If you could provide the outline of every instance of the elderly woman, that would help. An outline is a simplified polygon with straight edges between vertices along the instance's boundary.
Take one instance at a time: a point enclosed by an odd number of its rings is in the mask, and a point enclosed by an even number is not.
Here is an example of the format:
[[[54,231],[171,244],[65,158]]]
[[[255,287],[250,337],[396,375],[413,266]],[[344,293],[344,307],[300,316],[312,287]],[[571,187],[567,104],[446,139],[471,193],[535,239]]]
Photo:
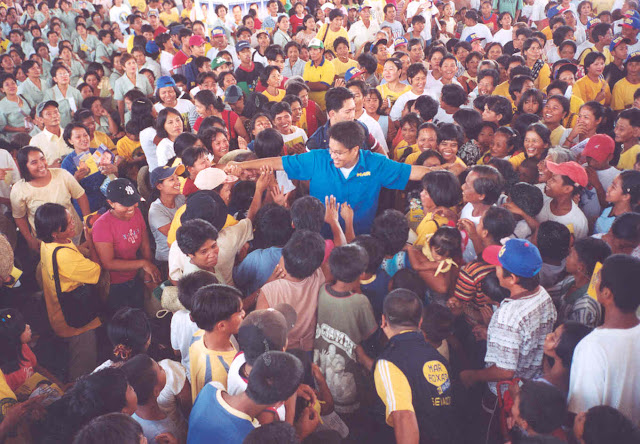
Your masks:
[[[70,200],[76,199],[81,210],[83,216],[90,213],[89,202],[84,190],[75,178],[66,170],[54,168],[49,169],[44,155],[39,148],[31,146],[21,148],[17,155],[17,162],[22,179],[13,186],[10,197],[13,216],[18,227],[31,249],[38,252],[39,242],[31,231],[35,231],[34,220],[36,209],[46,202],[57,203],[65,207],[74,218],[75,224],[74,243],[78,243],[82,232],[82,224]]]

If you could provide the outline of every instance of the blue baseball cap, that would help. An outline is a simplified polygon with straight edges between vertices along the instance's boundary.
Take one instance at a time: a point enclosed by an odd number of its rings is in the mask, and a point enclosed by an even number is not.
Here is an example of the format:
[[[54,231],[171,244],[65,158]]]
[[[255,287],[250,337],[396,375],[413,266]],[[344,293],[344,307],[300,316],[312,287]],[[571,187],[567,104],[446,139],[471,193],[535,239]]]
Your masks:
[[[150,182],[152,187],[155,188],[157,184],[166,179],[170,177],[175,173],[179,176],[183,174],[185,170],[184,165],[180,164],[175,167],[162,166],[155,168],[150,174]]]
[[[474,41],[484,40],[484,37],[479,36],[475,33],[471,33],[465,40],[466,42],[471,43]]]
[[[630,54],[629,54],[625,61],[625,63],[627,63],[631,61],[636,62],[640,61],[640,51],[636,51]]]
[[[154,42],[156,41],[148,41],[146,44],[145,49],[148,54],[155,54],[160,52],[158,45]]]
[[[556,5],[548,10],[547,14],[547,18],[550,19],[555,16],[564,12],[567,8],[566,9],[561,7],[561,5]]]
[[[617,36],[619,37],[614,38],[611,43],[609,47],[609,51],[612,52],[614,51],[616,47],[623,43],[629,43],[629,40],[621,36]]]
[[[586,29],[589,29],[595,25],[603,22],[598,18],[593,18],[589,19],[586,25]]]
[[[353,78],[365,73],[367,71],[362,70],[361,72],[357,67],[350,67],[345,73],[345,74],[344,78],[345,82],[349,82]]]
[[[396,46],[407,45],[408,43],[407,39],[404,37],[396,37],[394,41],[394,46]]]
[[[639,19],[635,17],[628,17],[624,18],[621,27],[631,28],[636,30],[640,30],[640,19]]]
[[[527,240],[523,239],[508,239],[504,246],[494,245],[485,248],[482,254],[483,261],[496,266],[500,265],[506,270],[517,276],[521,277],[530,278],[535,276],[540,272],[543,262],[538,249],[534,244]]]
[[[250,43],[244,40],[239,40],[236,44],[236,51],[237,53],[245,49],[250,49],[251,47]]]
[[[159,89],[165,87],[173,87],[177,86],[173,78],[169,76],[162,76],[157,79],[156,84],[156,88]]]

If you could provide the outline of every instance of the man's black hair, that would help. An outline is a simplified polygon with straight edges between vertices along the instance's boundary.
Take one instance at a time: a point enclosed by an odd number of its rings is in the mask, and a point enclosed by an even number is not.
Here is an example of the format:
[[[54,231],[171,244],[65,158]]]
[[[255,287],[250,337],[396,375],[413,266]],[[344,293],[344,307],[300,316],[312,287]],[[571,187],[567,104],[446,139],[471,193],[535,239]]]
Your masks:
[[[417,98],[415,104],[415,108],[418,112],[422,120],[426,122],[430,121],[434,118],[438,111],[439,107],[439,103],[432,96],[424,95]]]
[[[491,206],[483,216],[482,221],[482,226],[487,230],[493,241],[498,242],[502,239],[512,235],[516,225],[513,215],[506,209],[499,207]]]
[[[329,257],[329,267],[332,274],[337,281],[348,283],[356,282],[365,271],[368,265],[368,255],[365,249],[355,243],[347,245],[335,247],[332,251]]]
[[[202,246],[207,240],[217,240],[218,236],[218,230],[210,223],[201,219],[195,219],[184,222],[178,229],[176,233],[176,240],[181,251],[187,255],[194,255]]]
[[[461,127],[465,136],[469,140],[477,139],[478,136],[482,127],[483,122],[481,113],[474,109],[462,108],[453,113],[453,121]],[[450,105],[450,103],[445,101],[446,103]],[[466,92],[464,96],[466,99]],[[444,101],[444,95],[442,100]],[[444,94],[444,87],[443,92]]]
[[[538,434],[548,434],[559,428],[564,422],[567,412],[566,397],[554,386],[545,382],[527,381],[521,387],[518,395],[519,401],[519,409],[521,418],[527,422],[529,427]]]
[[[297,279],[304,279],[310,276],[321,266],[324,259],[325,249],[325,241],[319,233],[308,230],[301,229],[297,229],[283,248],[282,254],[286,271],[289,275]]]
[[[463,88],[459,85],[455,84],[449,84],[443,86],[441,94],[441,98],[444,103],[450,106],[455,107],[459,107],[463,105],[466,101],[467,95]]]
[[[266,128],[259,133],[255,138],[254,146],[254,150],[258,158],[279,157],[282,153],[284,142],[282,135],[274,128]]]
[[[422,177],[422,185],[429,195],[429,196],[437,206],[449,207],[453,207],[459,204],[462,198],[461,186],[457,177],[449,171],[444,170],[430,171]]]
[[[515,92],[521,93],[524,86],[527,81],[533,82],[533,80],[530,76],[524,75],[516,75],[509,81],[509,94],[514,101],[516,98]]]
[[[405,289],[394,289],[385,298],[383,306],[383,314],[389,324],[393,327],[403,327],[416,328],[418,327],[422,316],[423,304],[419,297],[413,291]]]
[[[519,182],[511,187],[509,195],[511,201],[528,215],[531,217],[535,217],[539,214],[543,207],[544,197],[542,191],[536,186],[523,182]]]
[[[81,428],[75,436],[73,444],[110,444],[114,443],[127,444],[139,444],[142,436],[144,436],[142,426],[127,414],[119,413],[109,413],[95,418]]]
[[[327,114],[331,111],[338,111],[342,108],[345,101],[354,97],[353,93],[344,87],[338,87],[329,89],[325,95],[326,109]]]
[[[246,391],[246,395],[255,403],[261,405],[272,405],[287,399],[295,392],[302,381],[304,374],[303,366],[300,360],[291,354],[279,351],[269,351],[258,357],[254,363],[250,374]]]
[[[296,230],[304,229],[316,232],[320,232],[325,223],[324,219],[326,211],[324,204],[317,198],[309,195],[298,198],[294,201],[291,207],[291,216],[293,225]]]
[[[541,255],[545,259],[560,261],[566,258],[569,254],[571,238],[571,234],[569,230],[565,225],[555,221],[545,221],[540,224],[537,234],[537,245]]]
[[[368,259],[368,264],[365,270],[366,273],[375,274],[382,263],[384,256],[384,252],[378,240],[370,235],[366,234],[357,236],[353,241],[353,243],[363,247],[367,253]]]
[[[635,312],[640,304],[640,293],[637,291],[640,286],[640,259],[629,255],[619,254],[615,254],[606,259],[601,269],[600,292],[605,288],[609,289],[613,295],[614,303],[617,308],[626,313],[631,313]]]
[[[139,405],[145,405],[152,400],[153,395],[153,391],[158,381],[157,374],[153,364],[155,361],[146,354],[138,354],[124,363],[121,368],[126,374],[128,383],[135,391]]]
[[[218,280],[214,274],[208,271],[202,270],[198,270],[194,272],[183,276],[179,279],[177,287],[178,291],[178,298],[183,307],[191,312],[194,295],[201,288],[210,285],[219,283]]]
[[[426,284],[415,270],[407,268],[402,269],[397,271],[391,279],[391,290],[402,289],[410,290],[420,298],[426,298],[428,288]]]
[[[567,321],[562,324],[563,328],[562,334],[556,347],[555,353],[558,355],[564,368],[570,371],[574,351],[576,346],[582,339],[592,331],[592,328],[576,321]]]
[[[286,57],[282,47],[280,45],[272,44],[273,45],[269,45],[265,51],[265,58],[269,61],[274,61],[276,60],[278,55],[282,56],[284,60]]]
[[[584,423],[583,439],[586,444],[628,443],[628,444],[640,442],[640,429],[626,416],[618,410],[610,406],[604,405],[600,405],[591,408],[587,411]]]
[[[402,213],[396,210],[388,209],[374,219],[371,231],[371,235],[381,242],[385,255],[392,256],[401,251],[407,241],[409,233],[409,227],[408,222]]]
[[[268,203],[261,208],[256,214],[254,240],[255,248],[283,247],[288,241],[293,233],[291,214],[288,209],[274,203]]]
[[[357,61],[360,66],[366,70],[369,75],[374,74],[377,69],[377,62],[374,56],[369,53],[363,52],[358,56]]]
[[[526,277],[518,276],[503,268],[503,275],[506,279],[511,276],[516,276],[517,280],[517,285],[518,285],[528,291],[534,291],[539,287],[540,283],[540,275],[539,273],[532,277]]]
[[[611,247],[606,242],[601,239],[588,237],[582,239],[576,240],[574,244],[574,248],[580,262],[584,264],[586,268],[584,274],[590,277],[593,273],[595,267],[598,262],[602,263],[612,254]]]
[[[421,325],[421,329],[424,334],[430,341],[441,342],[453,334],[453,329],[454,317],[450,310],[446,307],[435,303],[424,305],[423,316]]]
[[[513,112],[512,108],[511,103],[506,97],[492,95],[485,98],[485,107],[494,112],[502,116],[498,123],[498,124],[502,126],[508,124],[511,120],[513,116]]]
[[[194,295],[191,316],[193,320],[199,328],[209,332],[212,331],[219,322],[227,320],[234,314],[241,310],[242,302],[242,293],[237,289],[228,285],[214,284],[200,288]]]
[[[350,150],[357,147],[361,147],[364,141],[365,134],[361,123],[357,121],[348,121],[344,122],[340,122],[333,125],[329,128],[329,137],[343,145],[346,149]]]

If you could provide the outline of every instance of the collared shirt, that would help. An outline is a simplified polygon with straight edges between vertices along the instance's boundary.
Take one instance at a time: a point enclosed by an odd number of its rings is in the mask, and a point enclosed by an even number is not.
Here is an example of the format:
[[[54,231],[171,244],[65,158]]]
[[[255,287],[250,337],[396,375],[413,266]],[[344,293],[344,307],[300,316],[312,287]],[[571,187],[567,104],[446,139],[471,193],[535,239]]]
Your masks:
[[[61,118],[60,125],[64,128],[67,124],[71,122],[72,116],[82,105],[83,98],[81,94],[77,89],[70,85],[68,87],[65,95],[63,95],[57,84],[52,88],[46,90],[43,97],[43,101],[53,100],[57,102],[59,106],[58,108]]]
[[[324,125],[318,128],[309,138],[306,145],[309,150],[324,149],[329,149],[329,135],[330,121],[327,121]],[[360,147],[369,150],[375,147],[377,141],[371,135],[367,126],[362,122],[356,121],[361,124],[363,128],[365,137],[364,138],[365,143]]]
[[[332,87],[336,72],[333,63],[329,62],[323,57],[321,64],[315,65],[311,60],[307,62],[304,69],[303,78],[306,82],[320,82]],[[324,91],[312,91],[309,93],[310,99],[317,103],[323,111],[326,109],[325,98],[326,90]]]
[[[363,45],[367,42],[376,40],[374,39],[381,26],[375,21],[371,19],[368,28],[361,19],[352,25],[348,32],[349,38],[353,45],[354,53]]]
[[[50,132],[46,128],[32,138],[29,144],[37,147],[42,150],[49,165],[53,164],[57,160],[69,154],[72,150],[65,142],[62,137],[63,130],[60,127],[60,137]]]
[[[325,197],[333,195],[339,203],[348,202],[354,210],[354,229],[357,234],[368,233],[377,210],[379,194],[382,187],[393,189],[404,189],[409,179],[411,171],[411,166],[393,161],[382,155],[363,150],[361,150],[356,164],[349,174],[348,179],[344,176],[341,170],[335,166],[328,150],[316,150],[298,155],[286,156],[282,158],[284,170],[290,179],[310,180],[310,194],[324,202]]]
[[[299,58],[296,62],[292,67],[289,59],[286,60],[284,68],[282,72],[282,76],[289,78],[296,76],[303,76],[305,66],[306,62]]]
[[[114,88],[114,99],[118,101],[124,100],[124,95],[129,91],[136,87],[139,89],[147,96],[151,95],[154,92],[146,76],[136,73],[136,81],[135,86],[131,81],[126,74],[122,75],[115,83]]]
[[[24,97],[29,103],[34,105],[34,106],[43,101],[44,95],[46,88],[45,82],[41,80],[42,89],[39,88],[28,78],[18,86],[18,93]]]

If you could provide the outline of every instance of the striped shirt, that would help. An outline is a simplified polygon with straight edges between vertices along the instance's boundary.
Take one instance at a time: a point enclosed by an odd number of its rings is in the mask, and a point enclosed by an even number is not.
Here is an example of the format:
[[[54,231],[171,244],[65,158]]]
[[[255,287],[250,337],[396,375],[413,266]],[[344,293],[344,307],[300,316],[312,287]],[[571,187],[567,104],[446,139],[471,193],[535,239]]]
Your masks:
[[[487,275],[495,270],[495,266],[487,263],[481,260],[476,260],[462,267],[460,270],[456,283],[454,295],[460,300],[468,302],[481,299],[485,296],[481,288],[482,282]]]

